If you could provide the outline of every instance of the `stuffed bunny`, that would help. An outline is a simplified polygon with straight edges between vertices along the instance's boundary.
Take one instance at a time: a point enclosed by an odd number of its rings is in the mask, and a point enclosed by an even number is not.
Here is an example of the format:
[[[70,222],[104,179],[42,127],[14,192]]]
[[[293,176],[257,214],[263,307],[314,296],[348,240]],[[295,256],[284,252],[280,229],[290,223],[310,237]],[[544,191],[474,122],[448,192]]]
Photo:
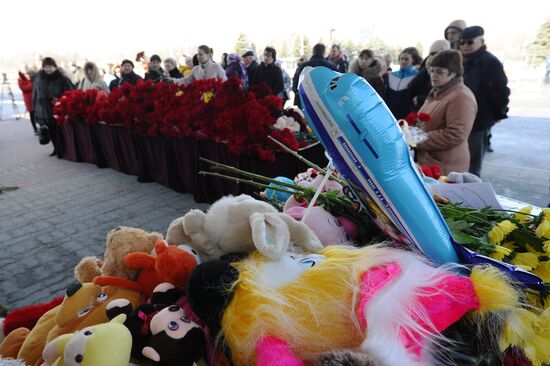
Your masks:
[[[305,225],[285,214],[280,213],[273,207],[265,202],[257,200],[247,195],[235,196],[226,196],[215,202],[206,213],[195,209],[191,210],[185,215],[173,221],[168,228],[166,239],[169,244],[186,244],[197,250],[202,260],[216,259],[225,254],[240,252],[248,253],[257,250],[269,258],[276,259],[289,249],[292,244],[308,252],[315,252],[322,249],[322,244],[313,231]]]

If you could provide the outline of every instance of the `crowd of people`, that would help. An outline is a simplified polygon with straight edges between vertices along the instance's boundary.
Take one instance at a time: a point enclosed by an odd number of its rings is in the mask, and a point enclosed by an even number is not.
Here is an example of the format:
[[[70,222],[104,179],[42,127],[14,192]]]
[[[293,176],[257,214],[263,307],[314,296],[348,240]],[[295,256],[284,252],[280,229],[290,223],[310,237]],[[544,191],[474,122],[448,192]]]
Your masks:
[[[199,46],[195,55],[186,59],[185,64],[179,66],[174,58],[168,57],[163,61],[159,55],[152,55],[148,60],[143,57],[148,69],[143,78],[134,71],[134,63],[128,59],[113,67],[110,74],[102,76],[94,62],[86,62],[83,68],[83,78],[73,83],[50,57],[43,58],[40,70],[34,74],[29,70],[20,72],[19,85],[24,94],[26,106],[30,113],[33,129],[39,134],[39,127],[47,130],[54,146],[52,155],[56,155],[55,126],[51,104],[67,90],[76,88],[84,90],[97,89],[107,93],[126,83],[134,84],[143,79],[155,82],[169,82],[181,85],[197,80],[216,78],[225,80],[230,77],[240,79],[244,88],[263,83],[286,102],[294,91],[294,105],[301,106],[297,91],[300,74],[305,67],[324,66],[339,72],[352,72],[365,79],[385,102],[397,120],[404,118],[411,112],[426,112],[432,117],[431,123],[423,122],[419,126],[428,134],[428,140],[417,145],[416,158],[420,164],[439,165],[444,175],[452,171],[468,171],[479,176],[485,151],[490,151],[490,130],[495,123],[506,117],[510,92],[501,62],[487,50],[484,38],[484,29],[479,26],[466,27],[464,20],[454,20],[444,31],[444,38],[433,41],[427,57],[423,59],[415,47],[407,47],[400,52],[398,60],[399,70],[392,71],[390,54],[376,55],[371,49],[363,49],[352,63],[339,45],[332,45],[327,53],[325,45],[319,43],[313,47],[311,58],[299,57],[293,79],[284,68],[275,48],[267,46],[264,50],[259,64],[254,52],[250,50],[240,55],[236,53],[223,53],[220,64],[213,60],[213,50],[205,45]]]

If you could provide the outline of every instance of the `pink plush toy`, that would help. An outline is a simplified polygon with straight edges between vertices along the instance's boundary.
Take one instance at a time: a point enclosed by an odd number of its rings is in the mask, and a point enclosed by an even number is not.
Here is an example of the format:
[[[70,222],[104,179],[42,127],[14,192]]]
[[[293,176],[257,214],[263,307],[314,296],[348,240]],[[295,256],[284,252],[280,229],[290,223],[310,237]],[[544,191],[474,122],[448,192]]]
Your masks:
[[[359,230],[356,224],[352,221],[342,216],[336,217],[320,206],[313,206],[308,217],[304,223],[315,233],[325,247],[331,245],[348,243],[355,240],[358,236]],[[293,194],[284,204],[283,212],[301,222],[308,204],[305,200],[299,202]],[[304,173],[299,174],[295,179],[299,185],[306,186],[316,189],[319,187],[325,175],[319,174],[314,169],[310,168]],[[343,187],[337,182],[329,179],[323,189],[324,192],[329,191],[342,192]]]
[[[350,220],[342,216],[336,217],[320,206],[313,206],[309,215],[304,223],[316,234],[324,247],[332,245],[348,243],[355,240],[357,238],[359,231],[357,225]],[[284,212],[298,221],[302,221],[306,208],[299,206],[287,208]],[[289,200],[293,200],[292,196]]]

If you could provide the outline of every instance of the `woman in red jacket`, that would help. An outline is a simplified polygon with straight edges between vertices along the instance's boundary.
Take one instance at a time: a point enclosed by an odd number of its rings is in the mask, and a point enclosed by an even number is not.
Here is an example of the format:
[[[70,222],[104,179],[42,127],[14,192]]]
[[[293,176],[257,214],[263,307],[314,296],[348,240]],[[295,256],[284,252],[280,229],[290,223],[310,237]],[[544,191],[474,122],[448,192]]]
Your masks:
[[[29,113],[32,126],[35,133],[37,133],[37,128],[36,123],[34,119],[34,112],[32,106],[32,99],[33,83],[32,78],[34,75],[34,73],[28,71],[27,65],[25,68],[25,72],[19,72],[18,83],[19,87],[23,93],[24,101],[26,108]]]

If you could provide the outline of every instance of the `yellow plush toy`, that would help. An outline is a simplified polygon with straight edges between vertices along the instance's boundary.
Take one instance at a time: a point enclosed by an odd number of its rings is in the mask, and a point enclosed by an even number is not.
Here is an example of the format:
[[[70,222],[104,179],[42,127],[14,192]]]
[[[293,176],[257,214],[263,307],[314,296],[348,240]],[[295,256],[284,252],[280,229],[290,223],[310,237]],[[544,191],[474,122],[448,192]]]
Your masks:
[[[130,355],[132,340],[130,332],[123,324],[126,319],[126,315],[122,314],[113,319],[109,322],[90,327],[85,328],[76,333],[66,334],[59,337],[48,343],[44,349],[42,356],[45,361],[43,365],[48,366],[97,366],[101,365],[118,366],[127,366],[130,359]]]
[[[46,343],[61,335],[77,331],[86,327],[106,322],[109,320],[106,314],[106,305],[113,299],[127,299],[134,307],[143,302],[142,296],[137,291],[111,286],[99,286],[92,283],[76,283],[67,288],[67,294],[61,304],[44,314],[27,336],[18,353],[18,358],[24,361],[29,365],[34,365],[40,361],[42,351]]]

